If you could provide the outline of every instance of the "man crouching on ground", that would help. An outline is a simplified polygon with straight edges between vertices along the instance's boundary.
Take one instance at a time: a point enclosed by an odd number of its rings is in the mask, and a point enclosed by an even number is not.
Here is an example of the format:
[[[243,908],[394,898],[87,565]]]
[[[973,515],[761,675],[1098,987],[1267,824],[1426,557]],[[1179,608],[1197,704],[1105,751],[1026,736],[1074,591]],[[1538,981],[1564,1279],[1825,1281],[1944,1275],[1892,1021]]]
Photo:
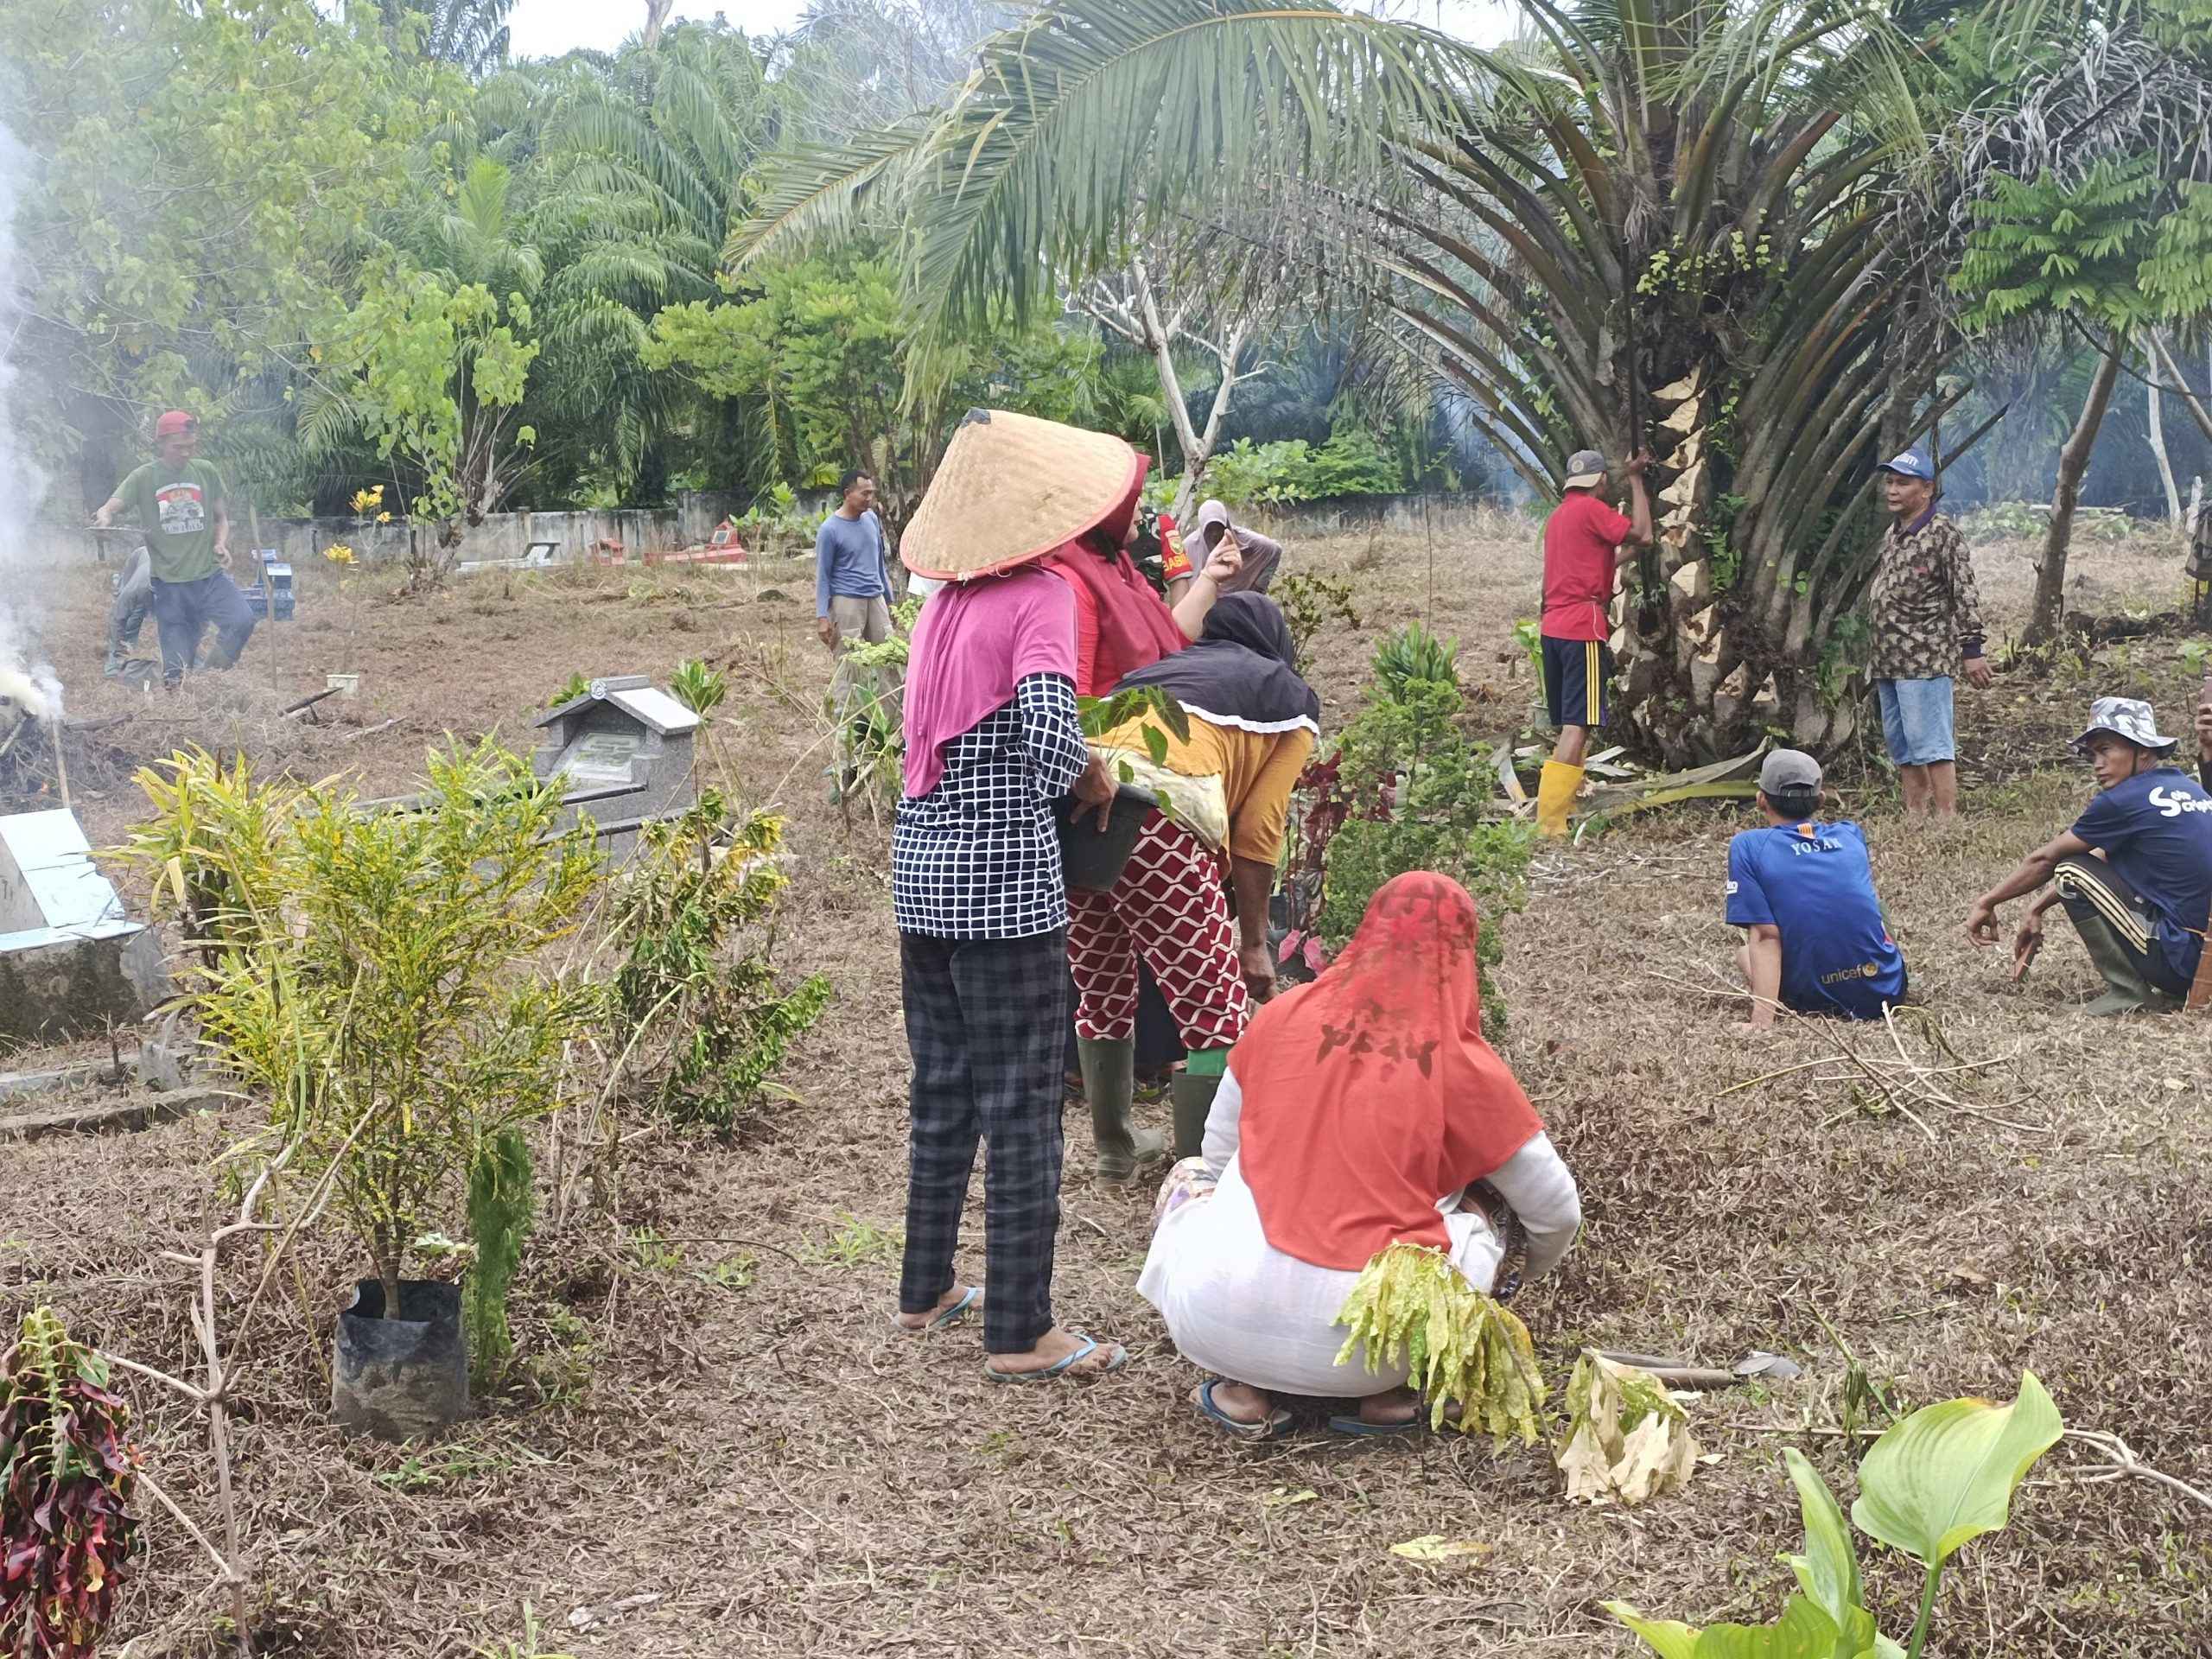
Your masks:
[[[2043,912],[2061,904],[2109,988],[2082,1010],[2103,1016],[2139,1008],[2166,1012],[2180,1007],[2196,972],[2208,914],[2212,912],[2212,796],[2171,762],[2177,739],[2159,734],[2148,702],[2107,696],[2094,701],[2088,726],[2073,745],[2088,757],[2100,791],[2071,828],[2027,857],[2005,880],[1978,899],[1966,920],[1968,937],[1979,946],[1998,943],[1997,906],[2049,882],[2050,887],[2030,905],[2013,937],[2014,978],[2023,975],[2044,942]]]
[[[1810,755],[1795,750],[1776,750],[1762,764],[1757,803],[1767,825],[1735,835],[1729,849],[1726,922],[1749,931],[1738,962],[1754,1001],[1749,1025],[1755,1028],[1772,1027],[1777,1005],[1802,1013],[1876,1020],[1906,993],[1905,968],[1874,890],[1865,836],[1855,823],[1815,820],[1824,798],[1820,766]]]

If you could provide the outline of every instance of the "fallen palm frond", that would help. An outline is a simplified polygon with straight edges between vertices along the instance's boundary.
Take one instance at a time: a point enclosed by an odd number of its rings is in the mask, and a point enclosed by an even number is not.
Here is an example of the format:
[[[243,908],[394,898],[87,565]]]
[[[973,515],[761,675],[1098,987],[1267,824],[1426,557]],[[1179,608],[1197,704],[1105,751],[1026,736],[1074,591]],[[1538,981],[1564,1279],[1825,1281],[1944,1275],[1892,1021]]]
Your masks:
[[[1652,970],[1650,977],[1699,994],[1764,1002],[1833,1046],[1834,1052],[1744,1079],[1718,1091],[1717,1098],[1786,1077],[1809,1073],[1812,1084],[1849,1084],[1850,1104],[1821,1124],[1823,1128],[1854,1113],[1892,1111],[1913,1122],[1933,1142],[1938,1138],[1922,1112],[1948,1112],[2026,1134],[2052,1135],[2050,1125],[2019,1122],[1959,1100],[1943,1081],[1980,1075],[2012,1062],[2015,1055],[1968,1062],[1953,1048],[1931,1010],[1910,1005],[1885,1007],[1883,1024],[1896,1058],[1863,1051],[1842,1034],[1840,1021],[1813,1019],[1778,1002],[1754,997],[1744,986],[1703,985]],[[1948,1064],[1922,1062],[1910,1055],[1898,1027],[1899,1016],[1918,1024],[1927,1039]]]

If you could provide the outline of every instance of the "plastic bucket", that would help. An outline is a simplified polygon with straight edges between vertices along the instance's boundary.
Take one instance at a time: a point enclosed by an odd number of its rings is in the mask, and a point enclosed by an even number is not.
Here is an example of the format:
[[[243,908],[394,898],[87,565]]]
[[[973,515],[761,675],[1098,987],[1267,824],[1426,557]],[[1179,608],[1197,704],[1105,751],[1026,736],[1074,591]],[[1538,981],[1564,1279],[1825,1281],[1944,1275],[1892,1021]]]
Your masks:
[[[1109,890],[1119,880],[1147,820],[1158,804],[1157,798],[1145,790],[1126,783],[1119,787],[1105,828],[1097,826],[1095,808],[1085,808],[1071,796],[1063,799],[1058,809],[1058,836],[1066,886],[1096,893]]]
[[[341,1427],[393,1442],[438,1434],[469,1415],[468,1370],[458,1286],[429,1281],[401,1281],[400,1318],[384,1319],[385,1291],[380,1280],[359,1281],[353,1304],[338,1316],[333,1370],[333,1415]]]

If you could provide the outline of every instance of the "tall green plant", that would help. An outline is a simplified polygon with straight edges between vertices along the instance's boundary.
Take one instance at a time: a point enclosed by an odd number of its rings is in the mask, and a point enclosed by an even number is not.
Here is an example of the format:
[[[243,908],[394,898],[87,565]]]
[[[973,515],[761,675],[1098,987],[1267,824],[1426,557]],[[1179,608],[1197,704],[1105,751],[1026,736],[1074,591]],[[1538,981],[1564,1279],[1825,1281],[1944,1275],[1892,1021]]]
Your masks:
[[[1327,789],[1342,812],[1322,849],[1323,885],[1318,932],[1332,953],[1350,939],[1375,893],[1394,876],[1415,868],[1436,871],[1462,883],[1475,898],[1483,921],[1478,943],[1484,1026],[1493,1036],[1503,1029],[1505,1004],[1491,969],[1503,957],[1500,918],[1522,906],[1530,843],[1526,825],[1491,816],[1495,790],[1486,746],[1469,743],[1460,726],[1466,705],[1453,668],[1456,642],[1438,640],[1416,621],[1377,645],[1372,664],[1376,677],[1362,709],[1338,740]]]
[[[519,1125],[510,1125],[483,1139],[470,1160],[467,1174],[467,1218],[474,1256],[461,1303],[473,1379],[482,1389],[497,1381],[513,1347],[506,1309],[509,1288],[536,1214],[534,1166],[527,1138]]]
[[[1850,1514],[1859,1530],[1922,1563],[1923,1587],[1908,1642],[1903,1645],[1878,1632],[1875,1614],[1865,1605],[1863,1580],[1842,1510],[1810,1462],[1793,1448],[1783,1452],[1803,1512],[1806,1554],[1787,1558],[1800,1585],[1775,1624],[1695,1627],[1674,1620],[1648,1620],[1625,1602],[1605,1605],[1663,1659],[1919,1659],[1927,1643],[1945,1565],[1966,1542],[2007,1524],[2011,1497],[2034,1463],[2063,1435],[2063,1423],[2046,1391],[2031,1372],[2023,1374],[2018,1399],[2006,1407],[1973,1398],[1948,1401],[1917,1411],[1880,1436],[1859,1466],[1860,1493]]]
[[[162,816],[140,831],[127,851],[222,874],[209,925],[213,958],[195,970],[202,1035],[239,1077],[272,1094],[272,1130],[294,1148],[290,1169],[311,1182],[332,1173],[336,1211],[359,1239],[396,1316],[401,1281],[421,1239],[462,1207],[469,1170],[502,1136],[561,1103],[564,1044],[584,1034],[595,1002],[591,991],[546,971],[537,955],[569,931],[601,877],[589,827],[562,832],[560,790],[532,778],[527,763],[487,741],[430,753],[426,792],[406,804],[363,804],[344,783],[236,785],[252,810],[183,820],[178,806],[207,800],[222,775],[206,754],[181,754],[140,779]]]
[[[637,1077],[652,1103],[678,1120],[727,1128],[759,1101],[791,1044],[817,1021],[830,997],[830,981],[816,974],[787,995],[779,990],[772,963],[772,921],[786,880],[779,860],[783,820],[766,812],[741,813],[719,790],[707,789],[696,805],[677,818],[644,827],[637,853],[615,888],[607,941],[621,957],[602,991],[602,1008],[621,1075]]]

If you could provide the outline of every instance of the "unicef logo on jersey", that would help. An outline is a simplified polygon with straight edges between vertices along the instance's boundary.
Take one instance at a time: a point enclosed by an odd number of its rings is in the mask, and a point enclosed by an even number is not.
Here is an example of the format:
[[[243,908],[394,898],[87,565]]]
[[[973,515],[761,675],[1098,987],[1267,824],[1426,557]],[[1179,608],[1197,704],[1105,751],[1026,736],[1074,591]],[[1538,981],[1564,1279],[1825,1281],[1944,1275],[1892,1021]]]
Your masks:
[[[2153,786],[2148,791],[2147,800],[2164,817],[2177,818],[2184,812],[2212,812],[2212,798]]]

